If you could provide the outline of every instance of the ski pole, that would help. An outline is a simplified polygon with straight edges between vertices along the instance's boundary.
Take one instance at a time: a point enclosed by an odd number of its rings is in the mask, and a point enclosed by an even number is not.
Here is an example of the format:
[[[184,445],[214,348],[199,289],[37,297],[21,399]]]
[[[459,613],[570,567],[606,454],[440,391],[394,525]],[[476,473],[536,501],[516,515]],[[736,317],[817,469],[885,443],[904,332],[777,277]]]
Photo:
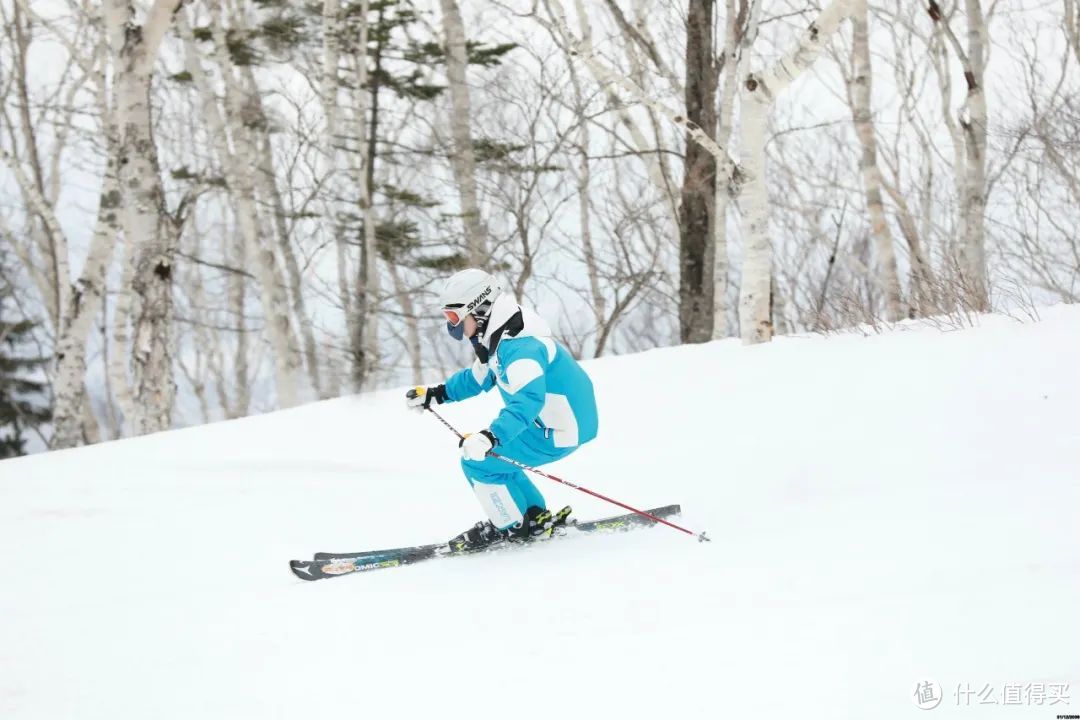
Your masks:
[[[669,521],[606,496],[584,487],[580,486],[508,457],[489,451],[487,455],[513,465],[592,496],[672,528],[703,541],[711,541],[704,532],[696,533]],[[465,436],[432,408],[426,408],[446,427],[461,439]]]

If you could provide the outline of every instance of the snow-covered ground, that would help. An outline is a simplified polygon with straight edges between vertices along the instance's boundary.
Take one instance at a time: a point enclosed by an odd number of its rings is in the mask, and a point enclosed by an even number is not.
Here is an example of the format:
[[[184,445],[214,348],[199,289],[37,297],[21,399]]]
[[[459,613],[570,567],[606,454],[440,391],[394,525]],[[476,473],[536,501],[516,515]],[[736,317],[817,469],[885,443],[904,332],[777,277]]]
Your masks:
[[[346,550],[443,540],[477,520],[480,512],[458,471],[454,438],[432,418],[404,411],[399,391],[327,402],[248,419],[0,463],[0,718],[6,720],[477,717],[861,718],[918,716],[916,682],[935,681],[943,698],[930,717],[1051,718],[1080,708],[1080,307],[1055,307],[1032,324],[991,316],[978,329],[949,332],[916,326],[880,335],[784,338],[756,348],[730,341],[589,362],[601,405],[601,438],[551,471],[640,507],[681,502],[683,523],[715,538],[705,545],[664,527],[623,535],[574,538],[517,551],[455,559],[313,583],[295,580],[285,561],[321,550]],[[609,514],[611,507],[540,478],[551,504],[572,503],[580,518]],[[464,429],[477,429],[492,416],[496,396],[444,409]]]

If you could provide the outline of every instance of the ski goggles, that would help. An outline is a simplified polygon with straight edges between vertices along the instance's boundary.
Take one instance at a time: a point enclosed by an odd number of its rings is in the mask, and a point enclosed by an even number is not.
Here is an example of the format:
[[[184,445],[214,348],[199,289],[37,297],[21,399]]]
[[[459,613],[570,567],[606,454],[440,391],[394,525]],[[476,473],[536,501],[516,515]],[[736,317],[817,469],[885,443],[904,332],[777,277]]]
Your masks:
[[[447,330],[449,335],[456,340],[461,340],[464,336],[464,324],[463,322],[465,315],[461,310],[461,306],[445,307],[442,309],[447,322]]]
[[[462,323],[465,315],[461,311],[461,305],[451,307],[444,307],[442,311],[447,321],[450,325],[457,326]]]

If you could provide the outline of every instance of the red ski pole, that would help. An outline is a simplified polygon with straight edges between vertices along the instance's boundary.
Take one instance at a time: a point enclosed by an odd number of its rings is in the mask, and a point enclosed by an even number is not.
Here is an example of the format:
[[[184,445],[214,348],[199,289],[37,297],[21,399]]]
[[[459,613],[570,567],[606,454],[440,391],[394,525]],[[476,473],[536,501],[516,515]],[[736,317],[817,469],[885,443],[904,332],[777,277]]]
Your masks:
[[[552,475],[533,467],[489,450],[488,455],[513,465],[592,496],[667,526],[703,541],[711,541],[704,532],[696,533],[669,521],[586,488]],[[463,435],[434,409],[426,408],[445,426],[460,438],[465,439]]]

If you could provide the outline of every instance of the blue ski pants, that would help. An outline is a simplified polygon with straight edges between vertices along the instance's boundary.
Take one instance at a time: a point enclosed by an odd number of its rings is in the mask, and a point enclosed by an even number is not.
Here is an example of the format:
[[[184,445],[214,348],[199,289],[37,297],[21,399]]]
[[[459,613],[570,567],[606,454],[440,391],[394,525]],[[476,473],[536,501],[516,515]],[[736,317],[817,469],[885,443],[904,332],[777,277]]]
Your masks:
[[[461,464],[465,475],[485,512],[496,528],[505,529],[521,522],[527,509],[534,505],[546,510],[546,502],[542,494],[522,469],[490,456],[481,461],[462,459]],[[497,445],[493,450],[498,454],[531,466],[540,466],[566,457],[580,446],[556,447],[546,430],[532,425],[508,443]]]

